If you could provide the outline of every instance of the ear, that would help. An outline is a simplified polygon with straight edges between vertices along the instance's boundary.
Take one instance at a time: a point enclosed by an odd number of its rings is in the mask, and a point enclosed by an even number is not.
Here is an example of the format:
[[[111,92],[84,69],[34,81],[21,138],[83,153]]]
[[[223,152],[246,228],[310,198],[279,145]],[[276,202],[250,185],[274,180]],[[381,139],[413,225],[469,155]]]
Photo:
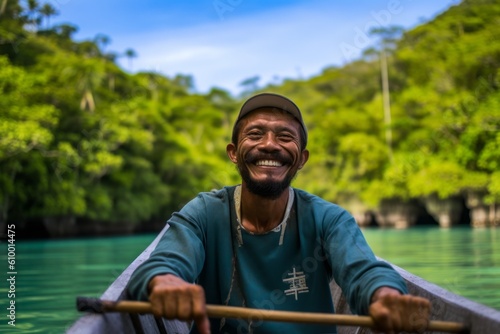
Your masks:
[[[301,161],[298,167],[298,169],[302,169],[308,160],[309,156],[309,151],[306,149],[302,151],[301,156]]]
[[[229,143],[226,147],[226,152],[229,158],[233,163],[237,164],[237,151],[236,147],[233,143]]]

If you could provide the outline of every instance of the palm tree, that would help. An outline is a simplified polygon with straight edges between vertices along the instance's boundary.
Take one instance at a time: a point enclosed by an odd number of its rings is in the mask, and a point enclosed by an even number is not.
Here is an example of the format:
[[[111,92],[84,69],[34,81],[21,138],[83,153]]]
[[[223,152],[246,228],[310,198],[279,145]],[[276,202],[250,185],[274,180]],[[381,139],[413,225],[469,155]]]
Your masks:
[[[111,42],[111,38],[106,35],[102,34],[97,34],[94,39],[94,43],[98,46],[102,54],[104,54],[104,51],[107,45],[109,45]]]
[[[137,52],[136,54],[135,50],[129,48],[125,51],[125,55],[129,60],[129,70],[132,71],[132,59],[137,57]]]
[[[239,86],[245,87],[243,89],[242,96],[244,96],[253,92],[257,90],[258,88],[258,83],[260,79],[260,76],[256,76],[252,77],[245,79],[239,83]]]
[[[68,24],[62,24],[55,27],[55,31],[61,36],[67,39],[71,39],[73,34],[78,31],[78,28],[75,26]]]
[[[54,7],[48,3],[46,3],[41,7],[39,11],[42,16],[46,18],[47,25],[46,23],[47,29],[48,29],[50,25],[50,17],[58,14],[58,13]]]
[[[39,9],[39,4],[37,0],[29,0],[27,1],[28,9],[28,13],[27,17],[28,23],[34,25],[32,26],[36,26],[38,21],[35,15],[36,13]]]
[[[397,39],[403,32],[403,28],[398,26],[393,26],[386,28],[373,28],[370,32],[371,35],[379,36],[381,39],[377,48],[365,53],[368,54],[373,53],[373,51],[378,51],[380,55],[381,73],[382,88],[385,131],[386,142],[391,162],[393,159],[392,146],[392,126],[390,100],[389,84],[387,60],[387,54],[394,46]]]

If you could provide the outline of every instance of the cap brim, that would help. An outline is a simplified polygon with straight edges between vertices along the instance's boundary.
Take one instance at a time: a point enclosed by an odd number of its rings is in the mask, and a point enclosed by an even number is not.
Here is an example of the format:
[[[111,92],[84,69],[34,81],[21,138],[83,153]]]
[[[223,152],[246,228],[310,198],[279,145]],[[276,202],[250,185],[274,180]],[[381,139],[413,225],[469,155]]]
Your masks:
[[[301,119],[301,116],[299,108],[292,101],[287,98],[280,95],[268,93],[264,93],[255,96],[246,101],[244,105],[242,106],[239,117],[240,118],[244,116],[250,112],[256,109],[269,107],[272,108],[278,108],[290,113],[295,117]]]
[[[290,114],[298,121],[304,131],[305,139],[307,143],[307,130],[304,122],[299,108],[294,102],[287,98],[281,95],[273,93],[262,93],[254,96],[250,98],[245,102],[241,108],[237,119],[235,125],[243,118],[248,114],[257,109],[264,108],[276,108],[284,111]]]

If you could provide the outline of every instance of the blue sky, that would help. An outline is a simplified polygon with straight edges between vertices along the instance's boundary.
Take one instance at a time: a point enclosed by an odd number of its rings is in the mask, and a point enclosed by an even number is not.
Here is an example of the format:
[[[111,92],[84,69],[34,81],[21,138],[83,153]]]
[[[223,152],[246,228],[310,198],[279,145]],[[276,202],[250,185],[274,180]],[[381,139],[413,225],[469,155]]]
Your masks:
[[[398,25],[408,29],[431,19],[451,6],[457,4],[458,0],[362,0],[358,1],[296,0],[185,0],[50,0],[60,14],[51,19],[51,23],[71,23],[79,27],[76,40],[91,39],[98,34],[108,35],[111,40],[108,51],[122,52],[131,47],[138,55],[131,65],[123,58],[118,61],[126,71],[155,71],[171,77],[177,74],[193,75],[197,92],[205,93],[212,87],[220,87],[237,95],[241,90],[240,82],[250,77],[260,76],[260,86],[270,82],[277,83],[286,78],[305,78],[319,74],[325,67],[342,65],[358,57],[373,41],[366,33],[371,27]]]

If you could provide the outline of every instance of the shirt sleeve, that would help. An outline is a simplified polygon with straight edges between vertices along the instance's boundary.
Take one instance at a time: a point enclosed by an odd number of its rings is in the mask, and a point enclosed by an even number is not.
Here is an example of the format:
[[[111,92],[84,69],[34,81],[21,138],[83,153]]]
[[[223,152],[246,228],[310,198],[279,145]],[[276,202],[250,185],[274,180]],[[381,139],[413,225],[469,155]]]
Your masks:
[[[206,206],[202,197],[198,196],[181,209],[180,212],[174,213],[167,223],[169,227],[148,259],[135,270],[130,279],[127,289],[130,297],[137,300],[148,300],[148,284],[153,277],[162,274],[172,274],[177,276],[188,282],[194,283],[196,279],[202,270],[205,258],[205,226],[206,215],[203,215]]]
[[[325,251],[330,262],[334,278],[336,282],[341,288],[348,302],[352,312],[356,314],[367,314],[373,293],[379,288],[384,286],[394,288],[404,294],[408,293],[406,284],[404,280],[388,263],[378,260],[367,243],[354,218],[345,210],[338,208],[341,211],[327,216],[336,218],[330,218],[328,223],[325,227]]]

